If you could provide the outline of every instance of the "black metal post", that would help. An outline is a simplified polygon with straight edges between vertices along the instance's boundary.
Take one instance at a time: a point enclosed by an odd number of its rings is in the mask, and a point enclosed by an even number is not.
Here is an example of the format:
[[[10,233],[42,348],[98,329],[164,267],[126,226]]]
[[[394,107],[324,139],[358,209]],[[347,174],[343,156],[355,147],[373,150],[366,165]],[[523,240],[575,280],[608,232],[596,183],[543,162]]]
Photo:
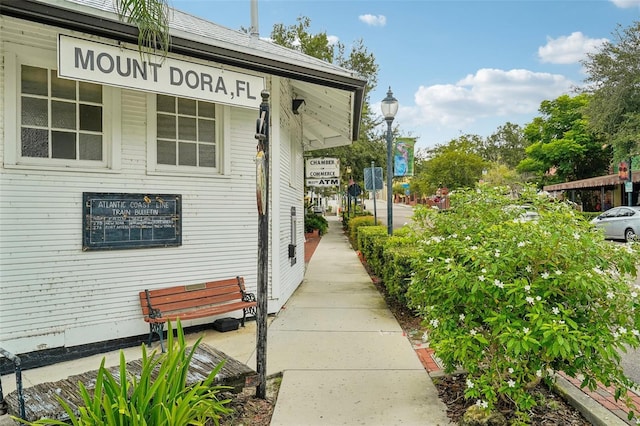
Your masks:
[[[392,161],[392,132],[391,127],[393,118],[386,120],[388,126],[386,138],[387,146],[387,227],[388,235],[392,235],[393,231],[393,217],[392,208],[393,208],[392,179],[393,168]]]
[[[378,223],[377,218],[376,195],[376,184],[375,167],[375,163],[373,160],[371,163],[372,189],[373,189],[373,197],[374,219],[374,223],[377,227]]]
[[[9,352],[2,348],[0,348],[0,354],[11,361],[14,365],[16,384],[16,389],[18,400],[20,415],[20,419],[26,420],[26,414],[21,371],[21,361],[19,357]],[[0,381],[0,415],[6,414],[8,407],[3,394],[1,380]]]
[[[631,186],[631,190],[632,191],[628,192],[628,205],[630,208],[633,204],[633,186],[632,171],[632,167],[633,157],[629,157],[628,176],[628,183],[629,181]]]
[[[257,311],[256,315],[257,329],[257,366],[256,370],[260,381],[257,387],[256,396],[262,399],[266,399],[267,344],[267,324],[268,276],[268,267],[269,217],[268,213],[269,207],[269,135],[270,109],[268,100],[270,95],[268,91],[264,90],[261,92],[262,102],[260,106],[255,137],[258,141],[258,152],[256,160],[257,184],[256,190],[258,209],[258,259],[257,282]]]

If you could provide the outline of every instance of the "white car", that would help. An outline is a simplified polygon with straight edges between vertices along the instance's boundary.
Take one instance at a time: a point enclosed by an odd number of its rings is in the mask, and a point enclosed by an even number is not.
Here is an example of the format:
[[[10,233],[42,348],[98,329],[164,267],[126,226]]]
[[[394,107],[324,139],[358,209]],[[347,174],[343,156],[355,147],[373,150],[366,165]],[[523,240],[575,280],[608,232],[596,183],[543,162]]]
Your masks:
[[[627,207],[625,206],[620,206],[609,209],[595,218],[590,222],[597,227],[604,230],[605,238],[610,239],[618,239],[628,241],[637,239],[640,234],[640,206]]]

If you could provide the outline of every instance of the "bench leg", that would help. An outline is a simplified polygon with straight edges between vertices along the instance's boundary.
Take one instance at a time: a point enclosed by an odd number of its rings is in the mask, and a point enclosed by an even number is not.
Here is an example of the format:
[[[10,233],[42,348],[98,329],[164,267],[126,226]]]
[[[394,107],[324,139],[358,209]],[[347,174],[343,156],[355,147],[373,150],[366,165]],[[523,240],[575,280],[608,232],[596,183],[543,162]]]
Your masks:
[[[158,335],[162,352],[164,353],[163,341],[164,323],[150,323],[150,329],[148,346],[151,347],[152,339],[154,334]]]

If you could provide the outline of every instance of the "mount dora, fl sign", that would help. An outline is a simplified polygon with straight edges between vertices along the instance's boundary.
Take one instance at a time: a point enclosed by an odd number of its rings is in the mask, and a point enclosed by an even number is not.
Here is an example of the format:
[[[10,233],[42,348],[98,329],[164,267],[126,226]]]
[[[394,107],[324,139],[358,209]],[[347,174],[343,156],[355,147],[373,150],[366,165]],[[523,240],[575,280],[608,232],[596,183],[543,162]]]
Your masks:
[[[340,176],[340,160],[337,158],[314,158],[306,160],[305,174],[307,186],[319,186],[323,187],[332,186],[339,186]]]

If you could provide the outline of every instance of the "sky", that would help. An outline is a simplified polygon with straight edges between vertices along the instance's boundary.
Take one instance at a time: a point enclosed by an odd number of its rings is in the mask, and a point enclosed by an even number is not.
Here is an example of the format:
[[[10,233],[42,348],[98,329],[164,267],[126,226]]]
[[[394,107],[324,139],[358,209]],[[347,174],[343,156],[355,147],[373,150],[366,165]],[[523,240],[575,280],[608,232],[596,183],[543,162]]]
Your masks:
[[[524,126],[537,117],[541,101],[554,99],[563,94],[573,94],[576,87],[584,85],[585,73],[580,61],[586,59],[586,54],[595,52],[607,40],[615,42],[614,33],[640,20],[640,0],[307,0],[258,0],[259,37],[268,38],[275,24],[294,25],[300,15],[310,18],[310,34],[326,32],[331,42],[340,41],[349,49],[359,39],[374,57],[379,67],[377,88],[368,95],[373,110],[381,116],[380,103],[390,87],[399,103],[399,110],[393,123],[403,137],[417,137],[416,149],[422,149],[444,144],[462,135],[473,134],[486,138],[508,122]],[[251,0],[168,0],[172,7],[232,29],[249,28],[251,24]]]

